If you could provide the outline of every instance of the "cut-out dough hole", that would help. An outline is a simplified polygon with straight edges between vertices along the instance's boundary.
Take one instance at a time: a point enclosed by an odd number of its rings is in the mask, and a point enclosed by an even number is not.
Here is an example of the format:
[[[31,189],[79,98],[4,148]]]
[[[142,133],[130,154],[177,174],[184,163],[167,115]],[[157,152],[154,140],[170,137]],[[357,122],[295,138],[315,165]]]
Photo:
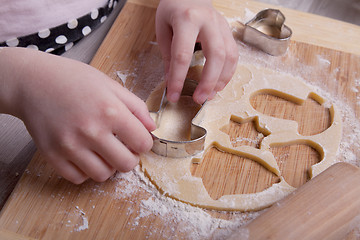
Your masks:
[[[310,136],[321,133],[330,127],[332,119],[331,114],[329,109],[321,105],[316,101],[311,98],[307,99],[300,105],[289,100],[282,98],[282,96],[275,96],[274,92],[270,94],[263,91],[252,96],[250,99],[251,104],[254,108],[256,110],[264,114],[274,117],[284,119],[293,120],[297,122],[299,126],[298,129],[299,134],[306,136]]]
[[[280,170],[283,176],[287,183],[296,188],[300,187],[307,182],[310,178],[309,173],[309,169],[321,160],[321,154],[311,146],[304,144],[294,144],[290,145],[271,147],[270,150],[273,154],[278,164]]]
[[[263,138],[269,134],[258,126],[258,122],[257,118],[255,118],[244,120],[235,119],[235,117],[231,117],[228,125],[223,126],[220,130],[225,133],[229,135],[232,146],[235,147],[247,145],[255,148],[259,148],[259,146]]]
[[[268,188],[273,184],[278,182],[281,180],[275,174],[269,171],[260,164],[252,160],[218,150],[216,147],[212,147],[206,152],[204,160],[199,164],[192,164],[191,169],[192,176],[202,178],[203,183],[211,198],[216,200],[225,195],[255,193],[260,192]]]

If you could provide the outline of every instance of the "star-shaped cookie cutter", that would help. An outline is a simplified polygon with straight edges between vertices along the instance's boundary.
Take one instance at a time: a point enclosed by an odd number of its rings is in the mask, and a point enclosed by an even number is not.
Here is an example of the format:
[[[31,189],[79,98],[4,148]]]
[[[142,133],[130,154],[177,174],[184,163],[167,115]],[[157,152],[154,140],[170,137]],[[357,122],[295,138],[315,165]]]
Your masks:
[[[250,45],[252,45],[269,54],[275,56],[284,54],[287,50],[290,39],[292,34],[292,30],[284,24],[285,20],[285,17],[281,11],[277,9],[266,9],[259,12],[255,17],[245,24],[245,28],[243,33],[243,37],[242,41]]]
[[[204,103],[191,122],[191,136],[190,140],[182,141],[174,141],[161,138],[158,137],[152,133],[153,141],[154,139],[152,150],[156,154],[167,157],[179,158],[188,157],[195,155],[203,151],[204,149],[205,138],[207,133],[206,129],[202,127],[195,124],[194,121],[201,111],[201,110],[205,103]],[[156,116],[154,120],[158,128],[161,120],[161,116],[168,102],[166,95],[167,91],[165,87],[158,110],[159,111],[153,112],[149,112]],[[190,79],[186,79],[180,96],[192,96],[198,83],[195,81]]]

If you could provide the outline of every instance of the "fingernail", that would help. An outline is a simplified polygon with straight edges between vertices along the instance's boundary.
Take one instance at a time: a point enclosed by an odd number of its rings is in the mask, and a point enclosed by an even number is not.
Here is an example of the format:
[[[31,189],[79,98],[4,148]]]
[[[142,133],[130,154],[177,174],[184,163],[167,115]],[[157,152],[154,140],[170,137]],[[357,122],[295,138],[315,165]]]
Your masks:
[[[179,100],[180,96],[181,95],[177,92],[173,93],[168,96],[168,100],[171,102],[177,102]]]
[[[222,91],[226,86],[226,83],[220,83],[218,88],[217,89],[218,91]]]
[[[199,95],[196,99],[197,103],[202,104],[207,100],[208,96],[207,94],[203,93],[199,94]]]
[[[150,132],[155,130],[157,128],[156,124],[154,120],[150,115],[149,113],[149,122],[150,120],[149,124],[148,129]]]
[[[217,92],[216,91],[212,91],[212,92],[209,97],[209,99],[213,99]]]

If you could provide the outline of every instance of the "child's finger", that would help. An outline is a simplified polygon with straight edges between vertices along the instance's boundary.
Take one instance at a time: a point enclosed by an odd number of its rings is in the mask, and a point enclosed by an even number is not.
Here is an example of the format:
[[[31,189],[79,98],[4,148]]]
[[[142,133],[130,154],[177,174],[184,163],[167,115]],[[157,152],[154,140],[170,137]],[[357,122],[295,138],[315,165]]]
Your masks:
[[[53,158],[47,158],[48,162],[50,163],[57,173],[69,181],[75,184],[80,184],[84,182],[88,179],[88,176],[76,166],[76,165],[71,162],[64,159],[57,158],[51,157]]]
[[[79,150],[74,151],[72,156],[71,161],[89,177],[94,180],[98,182],[103,182],[113,175],[115,171],[115,169],[113,168],[108,164],[106,162],[102,157],[94,152],[93,152],[88,149],[82,149],[84,150],[77,149]]]
[[[219,20],[223,22],[221,27],[220,30],[222,33],[225,49],[226,56],[223,68],[216,86],[214,91],[221,91],[227,84],[231,79],[236,69],[237,64],[239,55],[237,46],[234,40],[229,27],[228,24],[225,19],[221,19]]]
[[[147,129],[144,126],[125,106],[120,110],[121,114],[117,120],[115,119],[116,122],[114,126],[113,133],[116,134],[117,138],[122,141],[125,145],[133,151],[137,153],[141,153],[149,151],[152,148],[153,140]]]
[[[125,88],[121,88],[118,93],[117,96],[121,101],[124,105],[125,104],[128,109],[144,126],[148,131],[153,131],[156,127],[156,125],[154,121],[150,116],[149,111],[146,105],[142,100]]]
[[[83,141],[89,142],[93,148],[98,144],[101,143],[101,139],[109,135],[113,137],[113,139],[115,134],[119,140],[125,144],[127,148],[134,152],[139,153],[147,152],[152,148],[153,140],[148,130],[156,127],[154,122],[151,118],[144,102],[126,89],[122,88],[117,94],[119,99],[115,99],[116,103],[114,106],[104,110],[104,115],[103,119],[108,124],[104,125],[96,125],[92,127],[89,127],[81,131],[83,136]]]
[[[94,144],[94,150],[104,159],[106,159],[107,163],[119,171],[126,172],[131,170],[137,165],[139,161],[139,157],[135,154],[130,151],[127,146],[114,136],[110,134],[101,139],[95,146]]]
[[[164,64],[165,73],[165,77],[168,74],[170,65],[171,57],[171,44],[173,35],[171,27],[164,19],[162,15],[158,14],[156,16],[156,37],[160,50]],[[156,12],[159,13],[159,11]]]
[[[192,58],[194,46],[198,35],[198,30],[196,26],[188,22],[180,24],[173,24],[173,38],[171,48],[171,58],[169,72],[167,78],[167,97],[169,101],[174,102],[178,101],[186,76]]]
[[[220,35],[216,26],[206,25],[200,33],[199,38],[201,41],[202,47],[206,61],[203,70],[200,82],[194,94],[194,100],[200,104],[202,104],[213,92],[218,80],[224,65],[225,57],[225,51],[224,42],[222,36]]]

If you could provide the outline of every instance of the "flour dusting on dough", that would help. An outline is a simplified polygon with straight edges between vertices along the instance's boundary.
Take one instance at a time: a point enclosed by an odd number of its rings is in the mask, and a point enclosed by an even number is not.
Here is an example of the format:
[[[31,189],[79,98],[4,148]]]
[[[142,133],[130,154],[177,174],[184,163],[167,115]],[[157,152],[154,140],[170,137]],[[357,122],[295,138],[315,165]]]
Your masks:
[[[215,231],[214,235],[219,239],[224,239],[229,236],[232,230],[244,225],[252,219],[261,214],[261,212],[247,213],[234,212],[231,219],[223,221],[217,217],[207,215],[209,212],[171,199],[159,193],[155,187],[149,187],[153,186],[138,168],[134,171],[126,174],[118,174],[114,180],[119,181],[114,195],[114,199],[124,200],[136,195],[139,191],[144,191],[148,194],[140,206],[141,209],[128,209],[128,215],[136,214],[139,221],[152,215],[160,216],[165,222],[169,223],[169,227],[175,231],[179,230],[185,232],[186,226],[181,226],[177,229],[176,219],[183,219],[184,225],[188,224],[193,227],[189,234],[188,239],[207,239],[211,237],[211,233],[203,234],[209,229],[217,228],[225,230],[222,232]],[[244,63],[256,66],[271,68],[282,73],[288,73],[295,76],[300,76],[305,82],[313,87],[320,95],[329,100],[329,104],[336,104],[341,112],[343,124],[343,132],[341,144],[337,155],[340,160],[360,166],[360,122],[359,117],[355,112],[360,110],[360,96],[358,91],[360,88],[360,77],[358,73],[354,78],[353,83],[352,92],[356,94],[356,110],[352,104],[346,100],[344,96],[337,96],[336,92],[323,86],[324,84],[308,81],[319,76],[322,71],[331,72],[324,80],[331,83],[336,84],[336,78],[341,69],[339,67],[333,68],[329,68],[329,62],[327,62],[325,56],[321,67],[308,65],[299,60],[291,51],[287,52],[286,56],[278,57],[273,57],[249,47],[238,41],[239,54],[240,53],[239,63]],[[160,82],[162,66],[155,68],[156,75],[152,75],[153,80],[148,90],[153,88]],[[137,73],[145,61],[139,60],[136,64],[135,73]],[[159,231],[156,228],[148,229],[148,237]],[[181,209],[188,207],[189,211],[176,211],[177,205],[186,205],[178,209]],[[163,238],[177,238],[168,233]],[[147,94],[140,94],[142,99],[146,99]],[[129,226],[134,226],[134,231],[136,222],[131,222]],[[189,219],[205,219],[207,220],[192,221]],[[240,19],[227,19],[231,21],[237,21]],[[220,97],[224,97],[221,92],[217,94]],[[321,54],[317,60],[321,62]],[[128,69],[130,74],[134,71]],[[288,156],[283,156],[284,160]],[[147,211],[149,215],[145,217]],[[360,228],[356,231],[360,233]],[[155,62],[159,59],[153,59]]]

